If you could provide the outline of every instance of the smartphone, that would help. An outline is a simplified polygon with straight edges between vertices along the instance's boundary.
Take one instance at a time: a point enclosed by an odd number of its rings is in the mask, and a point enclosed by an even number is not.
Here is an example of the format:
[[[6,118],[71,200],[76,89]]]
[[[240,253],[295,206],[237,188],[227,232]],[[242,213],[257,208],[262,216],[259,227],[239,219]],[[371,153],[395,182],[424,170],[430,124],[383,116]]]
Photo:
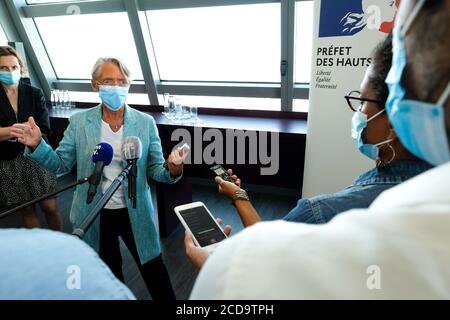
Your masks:
[[[224,180],[230,182],[235,183],[231,177],[232,176],[229,176],[225,169],[220,165],[217,165],[210,168],[216,175],[221,177]]]
[[[174,208],[176,214],[185,228],[185,229],[190,231],[193,235],[194,241],[196,245],[205,249],[211,252],[219,245],[221,241],[227,238],[227,237],[206,206],[201,202],[195,202],[189,204],[181,205]]]

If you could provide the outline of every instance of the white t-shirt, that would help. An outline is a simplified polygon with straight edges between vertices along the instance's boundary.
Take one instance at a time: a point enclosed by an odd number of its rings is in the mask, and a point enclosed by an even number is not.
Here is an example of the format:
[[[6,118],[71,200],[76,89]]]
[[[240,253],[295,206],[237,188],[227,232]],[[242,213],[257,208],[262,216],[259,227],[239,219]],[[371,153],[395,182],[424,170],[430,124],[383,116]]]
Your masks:
[[[112,161],[109,165],[104,167],[103,174],[102,186],[103,194],[122,171],[124,167],[124,160],[122,156],[121,148],[123,143],[123,125],[118,132],[113,132],[110,127],[109,124],[102,120],[101,137],[101,142],[105,142],[111,145],[113,148],[114,153]],[[118,209],[127,207],[122,184],[113,195],[104,208],[109,209]]]
[[[450,162],[422,174],[381,194],[369,208],[364,210],[352,210],[339,215],[326,225],[310,225],[278,221],[258,223],[225,241],[209,258],[199,274],[191,295],[192,299],[450,299]]]

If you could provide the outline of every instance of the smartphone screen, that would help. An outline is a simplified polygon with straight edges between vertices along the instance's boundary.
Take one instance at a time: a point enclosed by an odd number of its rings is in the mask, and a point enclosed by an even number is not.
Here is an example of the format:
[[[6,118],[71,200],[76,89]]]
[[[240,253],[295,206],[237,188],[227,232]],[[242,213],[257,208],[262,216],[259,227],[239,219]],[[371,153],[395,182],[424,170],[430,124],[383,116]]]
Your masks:
[[[208,212],[203,206],[196,207],[182,210],[178,211],[186,223],[201,247],[204,247],[221,241],[227,238],[222,231],[217,225]]]

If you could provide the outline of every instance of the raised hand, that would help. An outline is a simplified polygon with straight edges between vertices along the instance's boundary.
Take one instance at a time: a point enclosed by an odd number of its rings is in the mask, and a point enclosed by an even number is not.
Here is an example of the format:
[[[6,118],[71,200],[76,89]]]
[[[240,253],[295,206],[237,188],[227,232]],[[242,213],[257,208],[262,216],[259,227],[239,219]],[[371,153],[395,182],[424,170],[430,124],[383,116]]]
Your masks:
[[[170,172],[171,176],[175,177],[180,175],[183,171],[184,163],[185,157],[186,159],[187,154],[185,154],[182,148],[176,148],[169,156],[167,162],[168,168]]]
[[[239,187],[241,187],[241,181],[237,176],[233,174],[233,170],[228,168],[227,173],[233,180],[235,184]]]
[[[29,117],[28,122],[26,123],[18,123],[13,125],[11,129],[11,135],[16,138],[17,138],[19,142],[27,146],[32,150],[36,149],[39,144],[41,140],[42,135],[40,129],[35,122],[33,117]]]

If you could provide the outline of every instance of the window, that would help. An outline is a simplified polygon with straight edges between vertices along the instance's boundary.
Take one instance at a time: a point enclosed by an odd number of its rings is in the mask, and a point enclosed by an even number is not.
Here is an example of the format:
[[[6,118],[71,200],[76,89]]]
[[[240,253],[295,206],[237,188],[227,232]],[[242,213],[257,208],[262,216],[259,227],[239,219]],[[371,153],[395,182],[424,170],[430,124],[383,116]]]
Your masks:
[[[0,24],[0,46],[4,46],[8,44],[8,40],[2,26]]]
[[[312,57],[313,23],[313,17],[314,1],[296,1],[296,19],[295,23],[296,27],[295,34],[295,58],[294,81],[297,83],[310,83]]]
[[[98,94],[90,92],[85,82],[91,78],[91,69],[98,58],[104,56],[114,56],[122,59],[130,69],[134,86],[129,100],[130,104],[149,104],[149,95],[154,103],[162,104],[161,95],[167,92],[180,98],[187,104],[201,107],[234,109],[281,110],[281,101],[287,101],[286,107],[291,104],[289,92],[284,86],[292,85],[291,81],[281,81],[280,64],[281,58],[289,60],[288,76],[294,76],[294,96],[303,99],[293,99],[292,111],[307,111],[309,102],[306,98],[310,80],[314,1],[295,1],[295,29],[285,30],[282,26],[294,27],[290,13],[282,9],[282,1],[254,0],[240,6],[239,1],[217,0],[211,6],[207,0],[191,1],[180,0],[162,1],[143,0],[135,1],[139,6],[127,6],[125,1],[63,0],[27,0],[28,6],[22,8],[26,17],[32,17],[39,36],[30,39],[38,57],[46,68],[47,78],[56,82],[50,85],[71,90],[76,101],[98,101]],[[145,71],[150,67],[155,83],[145,83],[141,64]],[[80,14],[64,14],[66,7],[80,7]],[[141,38],[139,24],[143,32],[146,52],[137,52],[144,49],[141,43],[135,43],[135,39]],[[137,14],[139,21],[129,21],[129,17]],[[293,47],[295,51],[293,59],[287,49]],[[290,41],[292,34],[294,43],[287,43],[283,39]],[[281,57],[284,51],[289,55]]]
[[[98,58],[105,56],[114,56],[122,59],[131,71],[133,80],[142,80],[143,78],[127,14],[123,13],[110,13],[106,14],[70,15],[63,16],[34,18],[56,74],[59,79],[90,79],[92,68]]]
[[[303,99],[294,99],[293,102],[293,111],[296,112],[308,112],[309,108],[309,100]]]
[[[37,4],[54,3],[60,3],[69,2],[73,2],[73,0],[27,0],[27,4]],[[94,0],[81,0],[84,1],[96,1]]]
[[[280,82],[279,62],[280,58],[280,4],[261,4],[212,7],[146,11],[147,18],[152,39],[158,67],[160,79],[164,81],[206,81],[229,82]]]
[[[270,98],[256,98],[234,97],[206,96],[193,96],[175,95],[175,98],[180,99],[181,103],[190,106],[195,106],[199,108],[208,108],[231,109],[261,110],[278,111],[280,110],[280,99]],[[160,95],[160,101],[163,101],[163,97]]]
[[[99,93],[91,91],[89,92],[73,91],[69,91],[70,101],[83,102],[96,103],[100,103],[101,101],[99,97]],[[147,105],[149,105],[149,99],[147,94],[138,94],[130,93],[128,97],[127,102],[128,104]]]

